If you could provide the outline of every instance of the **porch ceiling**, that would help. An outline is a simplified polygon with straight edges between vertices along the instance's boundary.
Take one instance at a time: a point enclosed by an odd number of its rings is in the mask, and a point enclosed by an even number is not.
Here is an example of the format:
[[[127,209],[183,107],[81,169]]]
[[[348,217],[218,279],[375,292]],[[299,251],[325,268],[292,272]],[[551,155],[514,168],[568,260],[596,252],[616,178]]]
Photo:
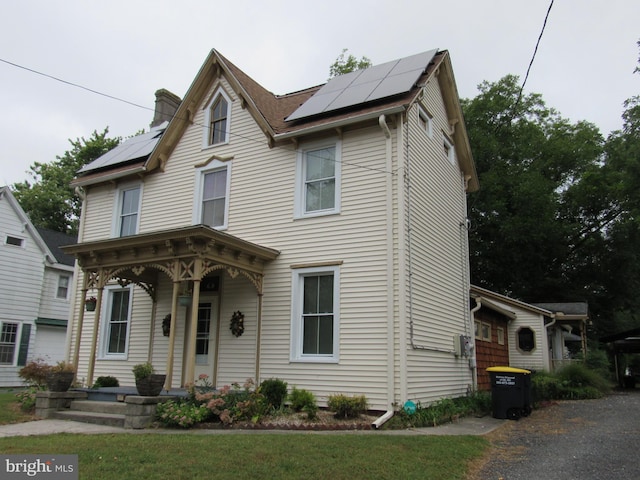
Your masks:
[[[252,243],[204,225],[196,225],[135,235],[81,243],[62,247],[65,252],[76,257],[81,268],[86,271],[102,269],[117,269],[119,277],[154,283],[158,270],[168,272],[176,260],[189,261],[197,258],[216,264],[235,268],[256,274],[262,274],[266,263],[278,258],[279,251]],[[147,264],[158,268],[153,270],[142,268]]]

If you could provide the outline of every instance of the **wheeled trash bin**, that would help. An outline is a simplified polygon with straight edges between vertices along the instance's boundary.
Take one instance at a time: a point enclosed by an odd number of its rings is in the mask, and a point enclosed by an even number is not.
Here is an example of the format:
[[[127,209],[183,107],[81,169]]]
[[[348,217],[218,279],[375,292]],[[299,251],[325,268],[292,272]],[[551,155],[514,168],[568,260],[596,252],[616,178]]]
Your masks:
[[[492,413],[494,418],[518,420],[521,416],[528,416],[531,412],[532,408],[531,379],[531,372],[528,370],[503,366],[496,366],[487,368],[491,378],[492,394]]]

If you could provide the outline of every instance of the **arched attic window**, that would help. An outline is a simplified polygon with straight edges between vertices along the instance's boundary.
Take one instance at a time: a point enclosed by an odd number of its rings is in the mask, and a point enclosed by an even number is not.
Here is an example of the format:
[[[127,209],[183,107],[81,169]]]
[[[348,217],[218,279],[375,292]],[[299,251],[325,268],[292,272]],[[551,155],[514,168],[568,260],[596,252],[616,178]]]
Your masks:
[[[205,147],[228,143],[229,139],[230,111],[230,100],[222,90],[218,90],[213,97],[206,110],[206,123],[208,127],[206,130]]]

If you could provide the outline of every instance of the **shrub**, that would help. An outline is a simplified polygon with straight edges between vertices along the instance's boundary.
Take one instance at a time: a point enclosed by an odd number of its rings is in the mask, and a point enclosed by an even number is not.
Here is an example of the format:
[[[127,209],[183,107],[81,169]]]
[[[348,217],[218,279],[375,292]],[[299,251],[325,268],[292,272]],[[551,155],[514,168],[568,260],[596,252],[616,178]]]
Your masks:
[[[135,380],[143,379],[148,377],[155,373],[154,368],[150,362],[146,362],[141,364],[136,364],[132,369],[134,376]]]
[[[47,375],[51,372],[52,368],[51,365],[47,364],[43,359],[39,358],[28,363],[20,369],[19,376],[25,380],[28,385],[37,386],[45,386]]]
[[[197,406],[184,401],[180,401],[168,400],[169,401],[158,403],[156,411],[156,418],[162,423],[167,426],[174,427],[188,428],[197,423],[201,423],[211,417],[211,411],[204,405]]]
[[[316,399],[312,392],[302,389],[298,389],[294,386],[289,396],[289,400],[291,404],[292,409],[297,412],[305,411],[305,409],[314,409],[314,407],[317,412],[317,404]]]
[[[351,397],[341,394],[328,396],[328,408],[335,413],[335,418],[356,418],[361,414],[365,412],[367,408],[367,401],[364,395]]]
[[[33,385],[20,392],[16,393],[16,398],[20,406],[22,411],[28,412],[32,412],[35,410],[36,400],[36,393],[44,389],[45,388],[35,385]]]
[[[264,414],[265,415],[268,409],[268,405],[263,394],[254,389],[254,383],[252,379],[248,379],[242,388],[238,384],[226,385],[218,392],[213,391],[205,393],[195,392],[195,400],[202,403],[206,402],[206,407],[217,416],[222,423],[226,425],[230,425],[237,421],[249,420],[256,424]]]
[[[534,403],[538,403],[545,400],[565,400],[599,398],[607,394],[611,388],[611,383],[595,370],[591,370],[583,363],[576,362],[568,365],[555,373],[542,372],[538,372],[532,375],[532,390]]]
[[[269,404],[275,409],[280,409],[287,396],[287,383],[278,379],[269,379],[263,381],[260,386],[260,392],[266,399]]]
[[[591,387],[592,392],[598,391],[601,397],[610,391],[611,385],[608,381],[595,371],[590,369],[582,363],[575,362],[568,365],[561,369],[557,374],[563,385],[570,388],[584,388]],[[596,397],[582,397],[585,398],[598,398]]]
[[[95,389],[103,387],[119,387],[119,382],[117,378],[112,376],[101,376],[97,378],[92,387]]]

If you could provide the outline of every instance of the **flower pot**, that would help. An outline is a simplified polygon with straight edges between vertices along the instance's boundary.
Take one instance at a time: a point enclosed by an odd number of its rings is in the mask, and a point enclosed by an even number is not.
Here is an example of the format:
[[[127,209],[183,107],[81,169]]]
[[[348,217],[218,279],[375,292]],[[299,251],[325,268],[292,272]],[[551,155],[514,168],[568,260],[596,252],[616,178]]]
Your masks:
[[[73,382],[74,376],[74,372],[55,372],[53,373],[49,373],[46,378],[46,384],[49,391],[56,392],[66,392],[70,387]]]
[[[187,295],[182,295],[178,297],[178,302],[180,306],[183,306],[187,307],[191,305],[192,301],[191,296]]]
[[[162,390],[166,379],[166,374],[153,374],[149,376],[141,379],[136,379],[136,386],[139,396],[158,396]]]
[[[96,303],[94,302],[86,302],[85,305],[85,310],[88,311],[95,311],[96,307]]]

